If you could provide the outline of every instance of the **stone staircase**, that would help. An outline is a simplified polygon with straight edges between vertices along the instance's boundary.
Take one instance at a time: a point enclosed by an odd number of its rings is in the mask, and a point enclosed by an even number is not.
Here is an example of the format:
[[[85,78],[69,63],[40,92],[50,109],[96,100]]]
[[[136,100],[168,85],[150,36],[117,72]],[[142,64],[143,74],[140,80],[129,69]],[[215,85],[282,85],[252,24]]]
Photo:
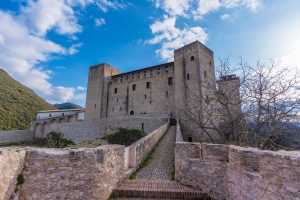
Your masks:
[[[131,200],[136,199],[174,199],[205,199],[208,197],[202,193],[198,190],[181,185],[173,181],[161,180],[126,180],[117,187],[114,192],[115,197],[120,200],[131,199]]]

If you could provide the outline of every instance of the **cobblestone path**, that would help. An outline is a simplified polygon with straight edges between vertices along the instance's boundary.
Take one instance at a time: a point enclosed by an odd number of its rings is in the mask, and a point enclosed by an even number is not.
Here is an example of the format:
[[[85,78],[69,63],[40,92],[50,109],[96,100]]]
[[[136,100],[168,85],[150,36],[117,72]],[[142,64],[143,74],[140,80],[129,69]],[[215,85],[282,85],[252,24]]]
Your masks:
[[[148,165],[144,168],[140,169],[137,174],[136,179],[139,180],[143,179],[150,180],[172,180],[172,173],[174,170],[174,151],[176,135],[176,126],[170,126],[167,132],[163,137],[162,139],[155,148],[153,153]]]

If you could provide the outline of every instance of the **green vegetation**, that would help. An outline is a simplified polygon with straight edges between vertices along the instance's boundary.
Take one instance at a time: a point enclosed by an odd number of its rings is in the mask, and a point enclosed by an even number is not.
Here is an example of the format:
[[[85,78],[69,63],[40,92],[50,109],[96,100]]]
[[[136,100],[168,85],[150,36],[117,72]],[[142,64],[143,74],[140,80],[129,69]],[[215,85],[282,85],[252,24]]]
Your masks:
[[[73,103],[67,102],[68,103],[54,104],[54,105],[56,108],[61,110],[62,109],[82,109],[84,108],[78,105]]]
[[[21,174],[19,174],[17,178],[17,186],[22,185],[25,181],[24,176]]]
[[[135,142],[141,138],[145,136],[145,133],[142,131],[134,129],[130,129],[120,128],[118,132],[111,134],[107,135],[106,138],[108,142],[108,143],[113,144],[118,144],[128,146]]]
[[[31,122],[36,116],[36,112],[40,110],[55,109],[55,108],[33,92],[33,91],[21,84],[8,75],[4,70],[0,69],[0,130],[17,130],[28,129]]]

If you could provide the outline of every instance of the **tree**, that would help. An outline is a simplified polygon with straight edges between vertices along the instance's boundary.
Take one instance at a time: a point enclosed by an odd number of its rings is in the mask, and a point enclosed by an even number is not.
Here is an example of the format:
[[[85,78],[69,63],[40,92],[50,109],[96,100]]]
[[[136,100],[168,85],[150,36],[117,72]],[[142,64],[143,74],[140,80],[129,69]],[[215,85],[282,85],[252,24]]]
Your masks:
[[[198,128],[203,141],[207,141],[215,143],[226,143],[258,147],[264,149],[276,149],[285,148],[283,145],[283,138],[294,133],[291,129],[291,122],[296,122],[300,119],[297,110],[300,104],[300,98],[298,89],[299,85],[299,77],[297,72],[291,74],[288,68],[282,67],[281,63],[272,61],[267,64],[259,62],[254,66],[250,65],[242,60],[238,64],[236,68],[230,68],[229,59],[220,60],[220,65],[217,70],[220,79],[216,84],[203,83],[204,91],[201,96],[191,95],[193,100],[198,106],[185,107],[182,111],[183,115],[182,120],[186,123]],[[240,77],[231,74],[236,72]]]

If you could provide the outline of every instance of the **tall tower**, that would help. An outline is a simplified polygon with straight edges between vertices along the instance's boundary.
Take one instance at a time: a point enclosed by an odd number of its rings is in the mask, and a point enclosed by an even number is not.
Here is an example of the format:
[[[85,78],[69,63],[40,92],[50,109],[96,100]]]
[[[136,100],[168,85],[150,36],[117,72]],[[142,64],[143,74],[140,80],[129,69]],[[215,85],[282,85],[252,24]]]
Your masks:
[[[107,108],[108,100],[108,95],[109,83],[111,79],[111,77],[120,73],[119,70],[107,64],[101,64],[94,66],[90,67],[89,74],[86,103],[85,116],[85,120],[95,120],[106,117]]]
[[[203,114],[202,110],[202,100],[210,90],[210,89],[215,88],[215,81],[216,83],[215,74],[213,52],[201,43],[198,41],[194,42],[176,50],[175,49],[174,56],[175,80],[175,99],[176,115],[180,118],[182,110],[196,109],[200,116],[204,115]]]

